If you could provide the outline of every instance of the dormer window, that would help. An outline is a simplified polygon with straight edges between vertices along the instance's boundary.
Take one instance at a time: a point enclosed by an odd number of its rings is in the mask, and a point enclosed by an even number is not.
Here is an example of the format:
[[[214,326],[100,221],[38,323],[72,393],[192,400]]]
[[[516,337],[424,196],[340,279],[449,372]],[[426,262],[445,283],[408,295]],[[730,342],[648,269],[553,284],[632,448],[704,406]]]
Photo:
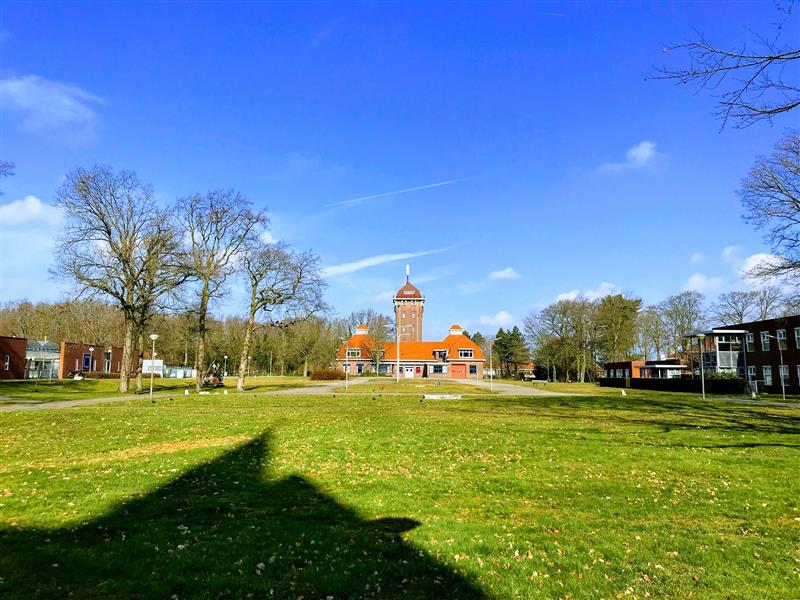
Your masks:
[[[473,349],[469,348],[460,348],[459,351],[459,358],[473,358]]]
[[[360,358],[361,356],[361,349],[359,348],[348,348],[347,351],[347,358]]]

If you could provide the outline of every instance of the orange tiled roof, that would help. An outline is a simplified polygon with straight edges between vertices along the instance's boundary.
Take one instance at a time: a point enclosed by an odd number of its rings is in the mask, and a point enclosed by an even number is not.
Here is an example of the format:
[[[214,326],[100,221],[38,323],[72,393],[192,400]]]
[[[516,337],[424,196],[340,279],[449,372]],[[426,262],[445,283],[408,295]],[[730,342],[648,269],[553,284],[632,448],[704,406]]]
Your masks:
[[[434,350],[448,350],[448,361],[458,360],[458,348],[473,348],[473,360],[484,360],[484,355],[479,346],[466,336],[457,334],[447,336],[444,340],[436,342],[426,341],[400,343],[400,360],[414,360],[423,361],[434,360]],[[370,335],[352,335],[347,342],[347,347],[343,343],[337,350],[337,359],[345,359],[345,347],[362,349],[362,359],[371,359],[369,352],[375,343]],[[389,362],[397,359],[396,342],[390,341],[384,343],[384,349],[382,360]]]

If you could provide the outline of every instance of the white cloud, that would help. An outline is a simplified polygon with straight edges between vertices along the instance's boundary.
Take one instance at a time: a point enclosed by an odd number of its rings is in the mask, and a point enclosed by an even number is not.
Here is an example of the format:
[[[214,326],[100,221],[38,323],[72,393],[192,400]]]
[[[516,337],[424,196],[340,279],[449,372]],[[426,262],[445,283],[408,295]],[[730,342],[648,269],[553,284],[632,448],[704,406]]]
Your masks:
[[[511,267],[506,268],[501,270],[490,272],[487,279],[494,280],[503,280],[518,279],[522,276]]]
[[[656,143],[647,140],[643,140],[627,150],[625,160],[621,162],[604,163],[597,168],[598,172],[617,172],[621,171],[641,168],[652,164],[659,155],[656,149]]]
[[[494,315],[484,315],[479,318],[479,325],[503,327],[513,323],[513,318],[510,313],[504,310],[501,310]]]
[[[390,300],[394,298],[395,292],[391,290],[387,290],[382,292],[371,297],[370,299],[376,301],[385,301]]]
[[[776,265],[782,262],[780,257],[769,253],[757,253],[744,258],[739,267],[739,275],[743,282],[753,288],[759,288],[778,284],[782,282],[782,277],[774,277],[770,279],[754,278],[751,274],[756,268],[767,266]]]
[[[719,277],[707,276],[701,273],[695,273],[689,277],[689,278],[682,288],[685,291],[696,291],[705,294],[713,294],[719,292],[723,286],[723,278]]]
[[[277,243],[279,241],[269,230],[265,230],[260,234],[260,238],[264,243],[271,244]]]
[[[378,255],[347,263],[325,267],[322,271],[324,277],[329,277],[356,272],[371,267],[391,262],[449,251],[457,247],[458,245],[449,246],[449,247],[425,251]]]
[[[742,247],[737,245],[732,245],[724,248],[721,253],[722,258],[724,262],[731,265],[735,265],[741,261],[740,256],[739,257]]]
[[[60,209],[53,205],[44,203],[34,195],[29,195],[22,198],[6,204],[0,205],[0,222],[4,225],[18,225],[35,222],[43,222],[47,224],[54,225],[60,221],[61,217],[61,213]]]
[[[700,263],[704,261],[705,257],[704,256],[701,252],[697,251],[696,251],[691,254],[689,261],[690,265],[695,265]]]
[[[11,78],[0,81],[5,109],[19,112],[22,116],[19,126],[21,130],[31,133],[78,143],[90,141],[95,137],[97,118],[93,105],[102,104],[104,100],[74,85],[45,79],[34,75]]]
[[[615,284],[608,282],[601,282],[597,288],[583,291],[574,289],[567,292],[561,293],[556,296],[556,301],[567,300],[574,300],[580,296],[592,301],[600,299],[606,296],[621,293],[621,289]]]

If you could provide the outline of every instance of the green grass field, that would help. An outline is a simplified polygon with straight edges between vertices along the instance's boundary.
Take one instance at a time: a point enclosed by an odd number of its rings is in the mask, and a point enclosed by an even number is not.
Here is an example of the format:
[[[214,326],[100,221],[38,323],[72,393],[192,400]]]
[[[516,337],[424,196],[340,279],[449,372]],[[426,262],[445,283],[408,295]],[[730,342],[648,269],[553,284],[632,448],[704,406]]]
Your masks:
[[[223,401],[213,396],[131,401],[73,409],[0,414],[0,596],[7,598],[53,597],[410,598],[792,598],[800,587],[800,409],[703,402],[678,395],[651,394],[646,398],[587,397],[483,398],[420,403],[416,397],[387,396],[373,400],[371,394],[320,397],[231,395]]]
[[[531,387],[541,390],[574,394],[621,397],[620,388],[608,387],[603,387],[596,383],[566,383],[562,382],[544,383],[539,382],[535,383],[509,379],[497,380],[498,381]],[[645,398],[650,397],[655,393],[647,390],[626,389],[626,395],[636,398]],[[769,394],[763,393],[758,396],[758,401],[781,402],[783,399],[781,394]],[[800,403],[800,396],[787,394],[786,402]],[[710,394],[707,396],[721,398],[730,397],[730,395],[717,396]],[[739,394],[736,398],[749,399],[745,394]],[[690,396],[690,394],[678,394],[678,396]]]
[[[118,389],[119,382],[115,379],[87,379],[79,381],[65,380],[24,380],[0,381],[0,403],[11,403],[21,400],[32,400],[42,402],[112,397],[120,396]],[[246,392],[253,393],[293,388],[314,383],[307,378],[297,376],[249,377],[244,388]],[[194,390],[194,381],[187,379],[164,379],[154,378],[153,394],[177,393],[182,394],[185,389]],[[235,392],[236,377],[226,377],[225,384],[231,394]],[[144,393],[149,393],[150,379],[144,378]],[[131,388],[135,389],[135,382],[131,380]]]

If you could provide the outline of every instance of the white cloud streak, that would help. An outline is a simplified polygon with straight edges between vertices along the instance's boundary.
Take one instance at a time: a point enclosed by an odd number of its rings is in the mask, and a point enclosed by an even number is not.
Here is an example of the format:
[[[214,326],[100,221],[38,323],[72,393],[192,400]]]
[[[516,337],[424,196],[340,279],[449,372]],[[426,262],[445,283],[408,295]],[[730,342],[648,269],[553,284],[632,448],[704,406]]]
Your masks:
[[[92,105],[103,104],[104,100],[74,85],[45,79],[34,75],[10,78],[0,81],[5,109],[18,112],[23,116],[19,125],[20,130],[45,137],[58,138],[64,141],[82,143],[94,140],[97,121],[97,116]]]
[[[328,204],[327,207],[343,207],[350,206],[370,200],[398,195],[421,190],[445,186],[470,180],[475,177],[466,177],[464,178],[449,180],[403,189],[360,197]]]
[[[387,263],[423,256],[445,252],[455,249],[459,245],[455,245],[438,249],[424,251],[389,254],[383,254],[369,257],[347,263],[325,267],[322,271],[323,277],[331,277],[356,272],[371,267]]]

